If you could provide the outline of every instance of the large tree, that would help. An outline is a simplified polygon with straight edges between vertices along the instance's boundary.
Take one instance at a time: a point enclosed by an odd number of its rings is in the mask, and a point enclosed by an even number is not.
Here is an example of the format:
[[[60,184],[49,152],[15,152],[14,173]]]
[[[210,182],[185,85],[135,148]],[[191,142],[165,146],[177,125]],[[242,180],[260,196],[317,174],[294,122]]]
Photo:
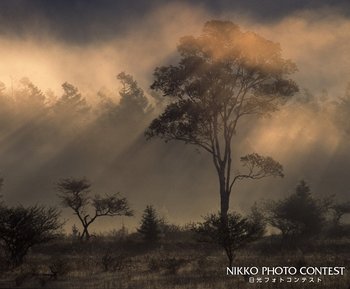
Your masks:
[[[80,221],[83,228],[83,232],[80,236],[81,240],[90,240],[89,226],[98,218],[105,216],[113,217],[114,216],[132,216],[133,212],[130,208],[126,198],[122,197],[117,193],[100,197],[98,194],[93,197],[90,196],[90,189],[91,185],[89,181],[83,178],[83,179],[66,178],[59,181],[57,187],[59,193],[58,195],[62,201],[63,206],[71,208]]]
[[[243,32],[237,25],[227,21],[211,21],[206,23],[200,36],[196,38],[192,36],[183,37],[180,41],[178,48],[180,59],[178,64],[160,67],[156,67],[154,74],[155,79],[151,88],[162,93],[165,97],[169,97],[171,101],[162,114],[151,123],[146,133],[147,137],[159,136],[166,141],[179,140],[199,147],[210,153],[218,176],[221,202],[221,216],[227,219],[230,195],[235,182],[242,179],[258,179],[269,176],[283,176],[283,169],[281,165],[269,157],[265,157],[254,153],[240,158],[246,171],[233,174],[232,151],[233,138],[236,134],[239,122],[243,117],[264,115],[276,110],[283,101],[298,90],[297,85],[287,76],[297,70],[296,66],[293,62],[282,58],[280,45],[270,41],[252,32]]]

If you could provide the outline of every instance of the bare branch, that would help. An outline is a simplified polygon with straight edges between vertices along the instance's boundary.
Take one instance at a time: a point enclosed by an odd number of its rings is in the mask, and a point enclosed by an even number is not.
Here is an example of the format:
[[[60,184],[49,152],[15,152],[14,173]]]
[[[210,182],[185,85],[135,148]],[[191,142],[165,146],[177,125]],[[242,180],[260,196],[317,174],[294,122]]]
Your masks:
[[[242,166],[247,169],[247,173],[243,174],[239,173],[234,177],[230,185],[230,192],[234,184],[238,180],[247,179],[251,179],[255,180],[260,179],[267,177],[284,177],[283,170],[283,166],[278,162],[269,157],[260,156],[260,155],[256,153],[252,153],[245,156],[241,157]]]

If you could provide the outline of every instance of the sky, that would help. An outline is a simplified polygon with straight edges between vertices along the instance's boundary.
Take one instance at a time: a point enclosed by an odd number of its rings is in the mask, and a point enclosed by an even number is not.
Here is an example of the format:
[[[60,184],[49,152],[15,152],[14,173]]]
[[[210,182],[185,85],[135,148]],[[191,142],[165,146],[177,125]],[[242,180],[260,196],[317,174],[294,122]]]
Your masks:
[[[56,1],[34,0],[0,0],[0,81],[4,83],[8,96],[21,85],[21,79],[26,76],[46,94],[58,96],[63,93],[61,86],[65,81],[75,84],[93,107],[98,102],[97,93],[105,90],[118,102],[120,85],[116,78],[118,72],[125,71],[133,76],[149,96],[155,67],[177,61],[176,46],[181,36],[198,35],[205,22],[212,19],[230,20],[241,26],[243,30],[250,30],[281,45],[283,56],[294,61],[299,68],[294,77],[301,89],[300,98],[313,94],[313,101],[289,105],[269,118],[254,120],[241,128],[237,142],[237,153],[247,153],[254,151],[272,156],[285,166],[285,179],[272,179],[241,184],[234,191],[231,203],[233,209],[244,212],[256,201],[284,196],[292,192],[300,179],[306,179],[318,196],[336,194],[342,199],[348,198],[349,181],[346,172],[350,164],[350,157],[347,151],[350,136],[337,124],[332,104],[344,96],[346,86],[350,79],[350,18],[349,1],[301,1],[297,0],[279,1],[243,0],[237,1],[157,1],[67,0]],[[133,227],[146,204],[153,204],[170,221],[181,224],[194,220],[207,213],[219,209],[216,176],[208,156],[182,144],[165,144],[158,140],[144,141],[143,132],[151,119],[146,119],[135,127],[126,120],[127,130],[105,130],[95,124],[88,124],[79,134],[70,134],[66,123],[60,141],[45,133],[38,114],[34,119],[24,117],[22,113],[36,109],[28,106],[6,119],[12,126],[3,121],[0,154],[1,172],[6,181],[1,193],[8,202],[30,204],[40,202],[57,205],[58,201],[53,186],[60,177],[85,176],[92,180],[94,190],[101,192],[119,190],[129,198],[138,215],[132,220],[122,219]],[[109,228],[120,225],[120,220],[114,221],[108,220]],[[105,223],[101,223],[94,229],[105,228]],[[103,138],[111,147],[100,143]],[[65,216],[70,217],[69,211],[64,211]],[[347,123],[346,115],[342,122]]]

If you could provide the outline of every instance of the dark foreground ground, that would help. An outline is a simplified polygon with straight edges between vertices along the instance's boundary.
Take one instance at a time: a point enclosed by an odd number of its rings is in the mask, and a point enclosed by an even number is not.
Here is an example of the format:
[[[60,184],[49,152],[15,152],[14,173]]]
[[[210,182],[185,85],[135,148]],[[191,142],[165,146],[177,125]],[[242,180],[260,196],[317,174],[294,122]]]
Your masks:
[[[213,288],[217,289],[226,288],[234,289],[255,288],[276,288],[280,289],[297,288],[311,288],[348,289],[350,285],[350,239],[312,241],[298,245],[294,244],[290,245],[282,244],[278,237],[268,237],[238,252],[236,257],[234,266],[296,266],[347,266],[345,276],[323,276],[319,282],[315,276],[314,282],[302,280],[300,275],[291,280],[286,276],[273,282],[272,277],[268,280],[263,278],[259,284],[256,278],[253,283],[246,282],[243,277],[226,276],[226,270],[227,260],[222,250],[207,244],[175,237],[156,246],[147,246],[140,240],[127,237],[123,239],[112,237],[97,237],[86,243],[81,242],[67,238],[59,240],[32,250],[23,265],[13,270],[6,269],[3,260],[0,278],[0,288],[36,288],[87,289],[91,288],[112,289],[158,289]]]

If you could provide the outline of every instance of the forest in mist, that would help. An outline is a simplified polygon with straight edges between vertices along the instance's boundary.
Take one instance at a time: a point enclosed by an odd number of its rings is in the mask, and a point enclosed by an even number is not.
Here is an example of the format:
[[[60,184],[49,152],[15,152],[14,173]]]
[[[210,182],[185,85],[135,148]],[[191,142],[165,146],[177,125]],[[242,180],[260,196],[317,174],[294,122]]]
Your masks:
[[[218,209],[217,180],[208,155],[197,152],[194,147],[174,142],[166,144],[159,140],[146,140],[144,132],[151,120],[165,108],[161,96],[150,90],[155,67],[177,60],[176,46],[181,36],[198,33],[206,20],[219,16],[237,22],[243,29],[251,30],[281,44],[283,55],[295,61],[298,67],[295,77],[301,91],[270,117],[253,119],[241,124],[236,137],[234,151],[236,161],[242,155],[253,152],[270,155],[284,166],[285,178],[240,183],[233,193],[232,208],[238,211],[245,211],[257,200],[282,196],[291,192],[299,180],[305,179],[317,195],[335,195],[345,200],[350,185],[346,170],[350,163],[348,149],[350,140],[348,115],[350,111],[349,72],[349,59],[347,55],[350,44],[347,34],[350,24],[346,14],[335,6],[326,8],[320,4],[317,10],[312,11],[300,3],[296,6],[287,4],[275,7],[264,17],[257,17],[256,2],[248,3],[241,9],[250,9],[251,13],[238,13],[235,5],[223,2],[214,9],[211,4],[200,5],[170,2],[162,5],[153,1],[148,10],[140,4],[130,19],[121,16],[129,5],[120,5],[116,18],[107,11],[113,1],[106,1],[106,7],[90,12],[94,17],[88,18],[88,6],[73,3],[69,12],[64,3],[48,8],[38,0],[31,6],[15,0],[13,6],[3,2],[1,8],[8,13],[1,16],[0,59],[0,102],[0,151],[1,175],[4,179],[3,198],[10,203],[34,204],[38,202],[52,205],[58,203],[54,184],[62,177],[86,177],[93,183],[92,191],[98,193],[121,192],[128,198],[138,214],[149,203],[154,204],[163,216],[177,223],[182,223]],[[123,71],[137,82],[137,88],[126,89],[117,75]],[[35,11],[36,18],[24,12]],[[56,9],[57,15],[53,18],[51,9]],[[73,16],[81,12],[85,16],[80,18]],[[97,23],[100,18],[106,18],[105,22]],[[133,225],[134,220],[124,220]]]
[[[70,177],[86,177],[93,182],[92,191],[97,193],[122,192],[129,198],[134,207],[141,208],[151,202],[157,205],[165,217],[181,222],[200,216],[204,211],[214,211],[217,201],[215,176],[211,168],[210,159],[190,146],[171,142],[166,144],[158,140],[146,140],[144,132],[152,119],[164,108],[165,102],[161,96],[140,88],[131,75],[120,73],[115,80],[119,91],[99,90],[92,103],[87,100],[72,83],[62,83],[62,93],[58,95],[51,91],[44,92],[27,78],[21,79],[18,84],[10,87],[1,84],[1,148],[2,176],[4,180],[3,195],[6,200],[12,203],[20,202],[25,204],[44,203],[52,205],[58,203],[55,185],[59,179]],[[345,168],[350,162],[347,152],[350,128],[347,119],[350,109],[350,91],[345,89],[343,96],[333,100],[325,91],[322,95],[314,95],[306,89],[290,100],[282,109],[271,117],[251,120],[243,124],[239,132],[237,146],[234,150],[237,157],[253,151],[268,153],[284,164],[286,175],[284,179],[242,183],[234,193],[233,208],[250,207],[258,199],[281,197],[291,191],[298,179],[305,178],[313,185],[313,191],[320,195],[337,195],[340,199],[346,196],[348,187]],[[188,199],[197,204],[183,220],[175,215],[176,210],[188,211]],[[248,191],[251,196],[250,200],[240,200]],[[172,206],[173,212],[167,208]]]

